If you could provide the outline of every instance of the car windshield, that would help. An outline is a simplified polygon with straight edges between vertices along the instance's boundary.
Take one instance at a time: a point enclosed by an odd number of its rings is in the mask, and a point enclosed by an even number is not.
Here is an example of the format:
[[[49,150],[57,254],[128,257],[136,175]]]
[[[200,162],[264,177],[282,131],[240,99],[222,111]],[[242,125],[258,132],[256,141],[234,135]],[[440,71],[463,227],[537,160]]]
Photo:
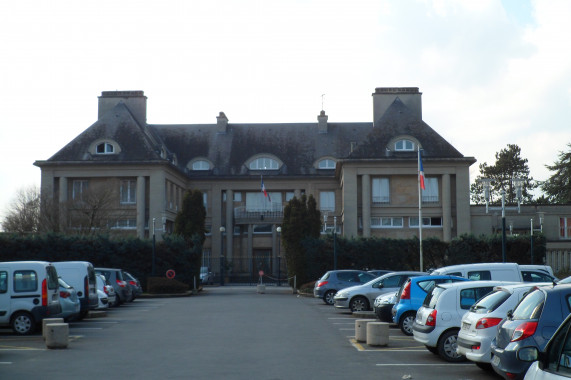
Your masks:
[[[432,292],[427,295],[423,303],[424,308],[425,307],[434,309],[436,306],[438,299],[445,289],[437,286],[432,291]]]
[[[495,310],[510,297],[510,293],[505,290],[498,289],[494,291],[487,295],[471,306],[470,311],[480,314],[489,313]]]
[[[541,314],[545,301],[545,294],[541,290],[537,289],[530,293],[520,301],[513,312],[512,320],[519,320],[538,319]]]

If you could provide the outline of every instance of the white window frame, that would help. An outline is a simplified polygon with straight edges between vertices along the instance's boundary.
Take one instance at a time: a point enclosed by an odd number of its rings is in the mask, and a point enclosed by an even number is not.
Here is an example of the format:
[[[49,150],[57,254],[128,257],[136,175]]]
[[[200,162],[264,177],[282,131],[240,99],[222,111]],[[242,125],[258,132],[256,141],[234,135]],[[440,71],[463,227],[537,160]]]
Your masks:
[[[371,228],[381,229],[386,228],[403,228],[403,217],[371,217]]]
[[[192,163],[192,170],[195,171],[201,171],[210,170],[210,164],[208,161],[204,160],[197,160]]]
[[[259,157],[251,161],[248,166],[250,170],[275,170],[279,169],[279,162],[276,160],[270,157],[265,156],[263,157]]]
[[[330,159],[323,159],[319,161],[318,165],[318,169],[335,169],[336,163],[334,160]]]
[[[73,180],[72,187],[72,199],[78,201],[84,200],[83,199],[84,193],[86,193],[88,189],[89,185],[89,181],[87,180]]]
[[[372,189],[371,193],[372,197],[372,202],[374,205],[381,204],[386,204],[390,203],[390,182],[389,178],[385,177],[377,177],[373,178],[371,183]]]
[[[95,150],[96,154],[102,154],[100,155],[109,154],[114,154],[115,152],[114,145],[108,142],[103,142],[98,144],[97,143]],[[102,148],[101,150],[100,152],[100,147]]]
[[[136,223],[136,219],[117,219],[119,220],[115,220],[113,224],[110,228],[112,229],[127,230],[133,230],[137,228]]]
[[[402,139],[395,142],[394,147],[395,151],[414,151],[415,149],[415,145],[416,145],[413,141],[406,139]]]
[[[335,191],[320,191],[320,211],[329,211],[334,212],[335,210]]]
[[[561,217],[560,220],[560,230],[559,235],[560,239],[571,239],[571,217]]]
[[[424,217],[424,215],[422,219],[423,221],[423,228],[442,228],[442,217]],[[417,228],[419,227],[418,222],[418,216],[411,216],[413,217],[409,217],[409,227],[413,228]],[[440,223],[441,224],[437,224],[437,219],[439,219]]]
[[[137,181],[130,179],[128,180],[121,180],[120,187],[120,204],[136,204],[136,195]]]
[[[425,177],[425,188],[422,192],[422,203],[439,203],[438,181],[438,177]]]

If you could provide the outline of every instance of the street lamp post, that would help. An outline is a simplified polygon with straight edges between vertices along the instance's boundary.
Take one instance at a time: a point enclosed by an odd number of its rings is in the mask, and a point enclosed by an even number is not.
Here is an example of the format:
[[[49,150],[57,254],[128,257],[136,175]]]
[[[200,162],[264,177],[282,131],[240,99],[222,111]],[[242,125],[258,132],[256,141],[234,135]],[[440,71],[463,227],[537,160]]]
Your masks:
[[[534,247],[533,236],[534,231],[542,232],[543,224],[543,219],[540,215],[539,220],[540,224],[540,228],[538,229],[534,229],[533,220],[533,218],[531,218],[531,222],[530,239],[530,250],[531,260],[531,264],[534,264],[534,255],[533,251]]]
[[[280,284],[281,272],[281,257],[280,253],[281,247],[281,241],[280,237],[282,229],[279,225],[276,229],[276,231],[278,235],[278,257],[277,255],[278,261],[278,274],[277,285],[278,287],[282,284]]]
[[[153,218],[152,221],[152,276],[155,276],[156,267],[155,269],[156,262],[154,261],[156,261],[155,256],[156,258],[156,251],[155,253],[156,247],[155,227],[155,219],[157,218]]]
[[[512,182],[516,188],[516,196],[518,203],[518,207],[505,207],[505,197],[506,193],[504,189],[501,190],[502,201],[501,202],[501,207],[489,207],[490,199],[491,183],[492,179],[484,178],[479,181],[483,183],[484,190],[484,194],[486,205],[486,214],[491,210],[501,210],[502,214],[502,262],[506,262],[506,223],[505,210],[517,210],[519,214],[521,210],[520,208],[522,199],[522,189],[524,180],[520,178],[512,178]]]
[[[220,285],[224,287],[224,237],[225,227],[221,226],[219,230],[220,231],[221,239],[220,260]]]

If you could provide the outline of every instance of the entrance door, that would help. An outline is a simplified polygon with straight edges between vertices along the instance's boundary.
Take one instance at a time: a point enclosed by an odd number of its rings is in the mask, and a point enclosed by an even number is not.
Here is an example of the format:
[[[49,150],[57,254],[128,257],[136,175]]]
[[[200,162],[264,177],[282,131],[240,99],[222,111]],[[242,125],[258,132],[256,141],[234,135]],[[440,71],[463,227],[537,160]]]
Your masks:
[[[263,271],[266,276],[272,274],[272,251],[268,249],[262,250],[254,250],[253,252],[252,265],[252,269],[254,278],[259,278],[259,272]],[[264,277],[264,282],[266,279]]]

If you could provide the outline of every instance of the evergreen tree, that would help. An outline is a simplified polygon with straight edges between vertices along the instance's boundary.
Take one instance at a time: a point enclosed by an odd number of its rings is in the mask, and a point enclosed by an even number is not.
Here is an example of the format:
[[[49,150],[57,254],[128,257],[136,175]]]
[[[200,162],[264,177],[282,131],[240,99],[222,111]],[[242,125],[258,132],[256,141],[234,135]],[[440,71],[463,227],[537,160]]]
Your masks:
[[[206,230],[205,225],[206,211],[203,202],[203,195],[201,191],[197,190],[191,190],[186,192],[183,198],[182,207],[180,211],[176,215],[174,227],[174,233],[181,236],[192,246],[193,236],[197,235],[201,245],[204,243]]]
[[[491,179],[490,198],[490,203],[496,205],[501,204],[501,190],[505,191],[507,204],[513,204],[517,203],[517,198],[516,189],[512,180],[518,178],[523,179],[522,195],[523,203],[532,203],[534,195],[530,192],[538,186],[530,175],[528,164],[528,160],[521,157],[521,149],[516,144],[508,144],[507,148],[503,149],[495,154],[496,160],[494,165],[490,166],[485,162],[479,165],[480,174],[471,186],[471,199],[473,203],[480,204],[485,203],[483,184],[479,181],[484,178]]]
[[[553,203],[564,204],[571,204],[571,143],[566,146],[568,146],[570,150],[566,152],[559,152],[558,159],[553,165],[546,165],[547,168],[554,173],[549,179],[541,183],[541,188],[545,193],[549,201]]]

